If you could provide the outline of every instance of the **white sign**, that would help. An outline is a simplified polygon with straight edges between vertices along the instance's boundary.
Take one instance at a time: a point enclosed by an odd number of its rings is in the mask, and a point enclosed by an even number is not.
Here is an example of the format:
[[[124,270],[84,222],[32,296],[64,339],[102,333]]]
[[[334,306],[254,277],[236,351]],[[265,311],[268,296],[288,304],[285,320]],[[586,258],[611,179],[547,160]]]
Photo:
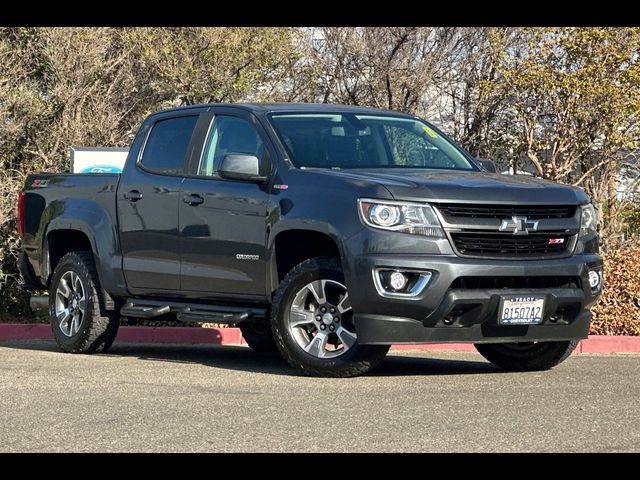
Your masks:
[[[128,153],[128,148],[108,147],[71,147],[70,152],[71,173],[121,173]]]

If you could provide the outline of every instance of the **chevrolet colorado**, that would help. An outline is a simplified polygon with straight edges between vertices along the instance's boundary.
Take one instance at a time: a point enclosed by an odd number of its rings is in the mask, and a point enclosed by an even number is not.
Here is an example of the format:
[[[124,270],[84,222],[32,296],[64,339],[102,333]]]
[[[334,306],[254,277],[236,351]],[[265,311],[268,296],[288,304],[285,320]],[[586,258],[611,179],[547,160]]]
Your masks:
[[[27,289],[49,288],[50,319],[56,341],[63,351],[81,353],[107,350],[114,341],[121,317],[160,318],[238,325],[249,345],[257,351],[279,350],[289,363],[307,375],[345,377],[366,373],[381,361],[392,343],[469,342],[488,360],[503,368],[517,370],[547,370],[565,359],[588,332],[591,316],[589,309],[602,289],[602,261],[599,255],[595,212],[583,190],[530,177],[499,175],[489,161],[476,160],[433,125],[413,116],[378,109],[318,104],[209,104],[159,112],[146,119],[135,136],[122,174],[37,174],[28,177],[18,203],[23,249],[20,265]]]

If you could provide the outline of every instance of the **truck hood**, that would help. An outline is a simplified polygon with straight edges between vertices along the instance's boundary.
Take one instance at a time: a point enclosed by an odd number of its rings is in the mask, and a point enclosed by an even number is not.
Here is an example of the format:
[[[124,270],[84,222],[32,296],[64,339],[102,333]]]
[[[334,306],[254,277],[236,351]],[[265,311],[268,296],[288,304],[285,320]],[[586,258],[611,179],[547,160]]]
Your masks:
[[[567,204],[583,204],[589,202],[589,198],[582,189],[527,176],[506,175],[482,172],[465,172],[445,170],[400,169],[367,169],[327,170],[332,174],[363,182],[372,182],[380,184],[387,188],[396,200],[471,203],[485,202],[497,204],[546,204],[550,205]]]

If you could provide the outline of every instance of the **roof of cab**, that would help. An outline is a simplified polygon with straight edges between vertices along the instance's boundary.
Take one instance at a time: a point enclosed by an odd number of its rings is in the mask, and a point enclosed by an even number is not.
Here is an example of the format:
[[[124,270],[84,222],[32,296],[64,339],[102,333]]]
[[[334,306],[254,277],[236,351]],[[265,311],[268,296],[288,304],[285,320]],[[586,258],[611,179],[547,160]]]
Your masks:
[[[373,114],[390,114],[398,116],[411,116],[401,112],[390,110],[369,107],[335,104],[309,103],[211,103],[209,104],[201,104],[176,108],[162,111],[157,113],[177,112],[192,109],[206,109],[210,107],[222,107],[243,109],[258,114],[282,112],[334,113]]]

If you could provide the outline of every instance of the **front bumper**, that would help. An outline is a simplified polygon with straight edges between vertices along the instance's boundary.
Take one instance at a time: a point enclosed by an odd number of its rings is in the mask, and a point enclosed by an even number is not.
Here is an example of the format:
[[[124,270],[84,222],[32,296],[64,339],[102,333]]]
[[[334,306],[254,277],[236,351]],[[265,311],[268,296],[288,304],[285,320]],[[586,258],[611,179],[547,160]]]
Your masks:
[[[591,317],[590,310],[582,311],[570,324],[547,324],[526,326],[522,325],[499,326],[484,322],[462,327],[449,326],[445,327],[426,327],[422,322],[405,318],[374,315],[355,315],[355,322],[358,339],[358,343],[370,345],[381,344],[450,343],[500,343],[542,341],[555,341],[587,338]]]
[[[602,268],[602,258],[594,254],[539,261],[501,260],[473,258],[464,258],[453,255],[376,255],[358,255],[346,270],[351,302],[355,312],[354,320],[359,343],[370,344],[449,342],[489,343],[542,340],[564,340],[586,338],[591,317],[588,308],[597,300],[599,293],[592,293],[588,281],[588,271]],[[372,273],[375,268],[426,269],[432,273],[431,280],[421,294],[412,298],[390,298],[379,295],[373,283]],[[578,277],[580,283],[573,288],[525,288],[473,289],[451,288],[459,277],[471,278],[476,277]],[[520,326],[502,326],[497,323],[499,302],[502,295],[524,296],[534,294],[546,298],[543,321],[540,325]]]

